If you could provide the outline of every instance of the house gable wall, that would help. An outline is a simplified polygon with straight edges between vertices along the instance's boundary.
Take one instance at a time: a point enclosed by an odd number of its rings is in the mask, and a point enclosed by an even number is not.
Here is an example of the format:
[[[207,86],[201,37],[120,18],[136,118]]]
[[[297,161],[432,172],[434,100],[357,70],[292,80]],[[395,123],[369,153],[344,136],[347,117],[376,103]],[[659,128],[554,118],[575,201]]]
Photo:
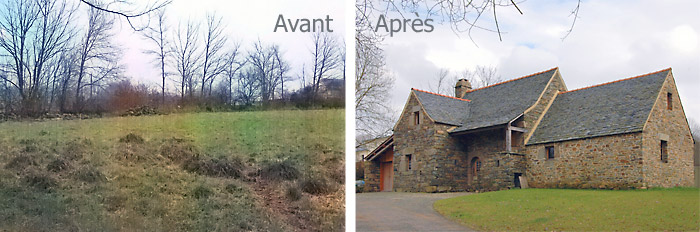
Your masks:
[[[642,138],[643,144],[644,163],[643,170],[644,181],[651,187],[664,187],[687,186],[693,185],[693,150],[694,144],[676,86],[673,76],[669,74],[662,87],[645,125]],[[662,162],[660,158],[661,151],[660,146],[660,140],[667,140],[668,163]],[[667,93],[672,93],[672,110],[667,110]]]
[[[394,129],[394,191],[403,192],[426,192],[463,190],[466,182],[466,156],[462,147],[447,132],[452,126],[436,123],[429,119],[425,111],[421,106],[415,95],[411,94],[408,100],[404,111]],[[419,110],[420,124],[414,125],[413,111]],[[411,155],[411,170],[408,169],[407,155]]]
[[[567,89],[563,80],[559,72],[557,71],[548,84],[542,94],[540,98],[535,104],[524,113],[523,118],[523,123],[525,128],[528,129],[528,133],[524,134],[525,138],[524,143],[531,136],[535,129],[537,123],[542,117],[551,103],[559,92],[567,91]]]

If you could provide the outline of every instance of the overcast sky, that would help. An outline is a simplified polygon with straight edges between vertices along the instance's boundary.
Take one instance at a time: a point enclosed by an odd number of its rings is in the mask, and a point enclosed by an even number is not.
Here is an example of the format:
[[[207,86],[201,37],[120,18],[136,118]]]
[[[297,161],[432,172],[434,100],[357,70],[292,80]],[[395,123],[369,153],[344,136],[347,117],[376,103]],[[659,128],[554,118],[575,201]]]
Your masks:
[[[499,8],[498,19],[503,35],[503,42],[499,42],[497,34],[483,31],[476,31],[472,34],[478,47],[464,34],[457,36],[446,24],[437,26],[435,31],[428,33],[399,33],[384,40],[387,66],[391,74],[397,78],[390,102],[398,115],[402,109],[411,87],[429,90],[429,82],[434,79],[440,67],[456,71],[481,65],[496,66],[503,79],[511,79],[552,68],[558,67],[569,90],[648,73],[671,67],[678,86],[684,109],[688,117],[700,123],[700,48],[698,41],[700,30],[700,1],[617,1],[597,0],[583,1],[573,32],[564,40],[560,39],[565,35],[573,20],[569,15],[576,5],[576,1],[540,0],[523,2],[518,5],[525,15],[521,15],[513,8]],[[485,17],[484,22],[493,23]]]
[[[177,30],[177,23],[181,20],[184,24],[189,19],[196,20],[202,23],[200,34],[205,30],[205,19],[208,12],[215,13],[223,18],[222,22],[226,27],[226,34],[229,38],[229,43],[241,42],[243,49],[250,50],[259,37],[264,44],[276,43],[280,46],[286,59],[292,63],[292,70],[293,76],[301,72],[302,64],[306,63],[307,67],[311,61],[310,49],[311,45],[311,33],[291,32],[273,32],[279,13],[286,18],[294,20],[302,18],[312,19],[317,18],[325,19],[327,14],[332,19],[331,28],[338,37],[339,42],[344,39],[345,31],[345,13],[343,0],[297,0],[293,1],[277,0],[254,1],[234,0],[173,0],[167,9],[167,16],[171,23],[169,30],[173,31]],[[124,51],[122,62],[126,67],[126,75],[139,82],[149,84],[154,86],[161,82],[159,70],[153,66],[151,56],[144,55],[143,50],[155,46],[130,28],[126,23],[122,22],[121,26],[116,26],[119,31],[114,41],[123,47]],[[292,84],[298,84],[297,80]],[[173,91],[172,86],[168,86]]]

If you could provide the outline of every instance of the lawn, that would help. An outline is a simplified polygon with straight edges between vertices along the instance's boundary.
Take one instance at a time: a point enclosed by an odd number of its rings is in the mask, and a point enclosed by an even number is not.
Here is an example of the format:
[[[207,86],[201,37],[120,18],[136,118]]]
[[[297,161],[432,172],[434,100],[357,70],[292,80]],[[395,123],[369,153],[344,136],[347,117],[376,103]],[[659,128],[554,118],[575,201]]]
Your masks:
[[[562,189],[519,189],[476,194],[441,200],[434,203],[434,208],[444,216],[476,229],[488,231],[518,230],[523,231],[545,230],[552,231],[654,231],[698,231],[700,227],[700,190],[696,188],[673,188],[667,189],[633,190],[584,190]]]
[[[238,231],[242,230],[269,231],[310,230],[333,231],[344,230],[344,195],[343,180],[344,110],[301,110],[217,113],[192,113],[135,117],[114,117],[83,120],[0,123],[0,228],[16,231],[68,230],[73,231],[192,231]]]

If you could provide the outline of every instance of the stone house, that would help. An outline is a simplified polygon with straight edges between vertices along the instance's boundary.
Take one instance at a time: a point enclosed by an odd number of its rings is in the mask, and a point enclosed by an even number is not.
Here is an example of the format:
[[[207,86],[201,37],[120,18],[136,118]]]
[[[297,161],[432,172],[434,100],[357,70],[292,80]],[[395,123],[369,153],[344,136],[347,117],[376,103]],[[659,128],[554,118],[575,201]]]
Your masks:
[[[393,134],[365,157],[365,190],[373,191],[441,192],[445,191],[492,190],[520,187],[524,185],[541,188],[553,187],[566,188],[621,188],[693,186],[693,140],[670,68],[647,74],[574,90],[568,90],[557,67],[556,68],[473,90],[467,80],[459,80],[455,87],[455,96],[448,96],[412,89],[402,113],[393,129]]]

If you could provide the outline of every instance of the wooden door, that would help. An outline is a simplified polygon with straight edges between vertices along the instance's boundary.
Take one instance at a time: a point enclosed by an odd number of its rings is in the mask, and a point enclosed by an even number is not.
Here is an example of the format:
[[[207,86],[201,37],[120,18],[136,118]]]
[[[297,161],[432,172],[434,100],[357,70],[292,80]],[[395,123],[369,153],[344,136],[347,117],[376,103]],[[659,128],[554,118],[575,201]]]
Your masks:
[[[393,162],[389,161],[390,162],[382,162],[380,165],[380,191],[392,191],[393,187]]]

